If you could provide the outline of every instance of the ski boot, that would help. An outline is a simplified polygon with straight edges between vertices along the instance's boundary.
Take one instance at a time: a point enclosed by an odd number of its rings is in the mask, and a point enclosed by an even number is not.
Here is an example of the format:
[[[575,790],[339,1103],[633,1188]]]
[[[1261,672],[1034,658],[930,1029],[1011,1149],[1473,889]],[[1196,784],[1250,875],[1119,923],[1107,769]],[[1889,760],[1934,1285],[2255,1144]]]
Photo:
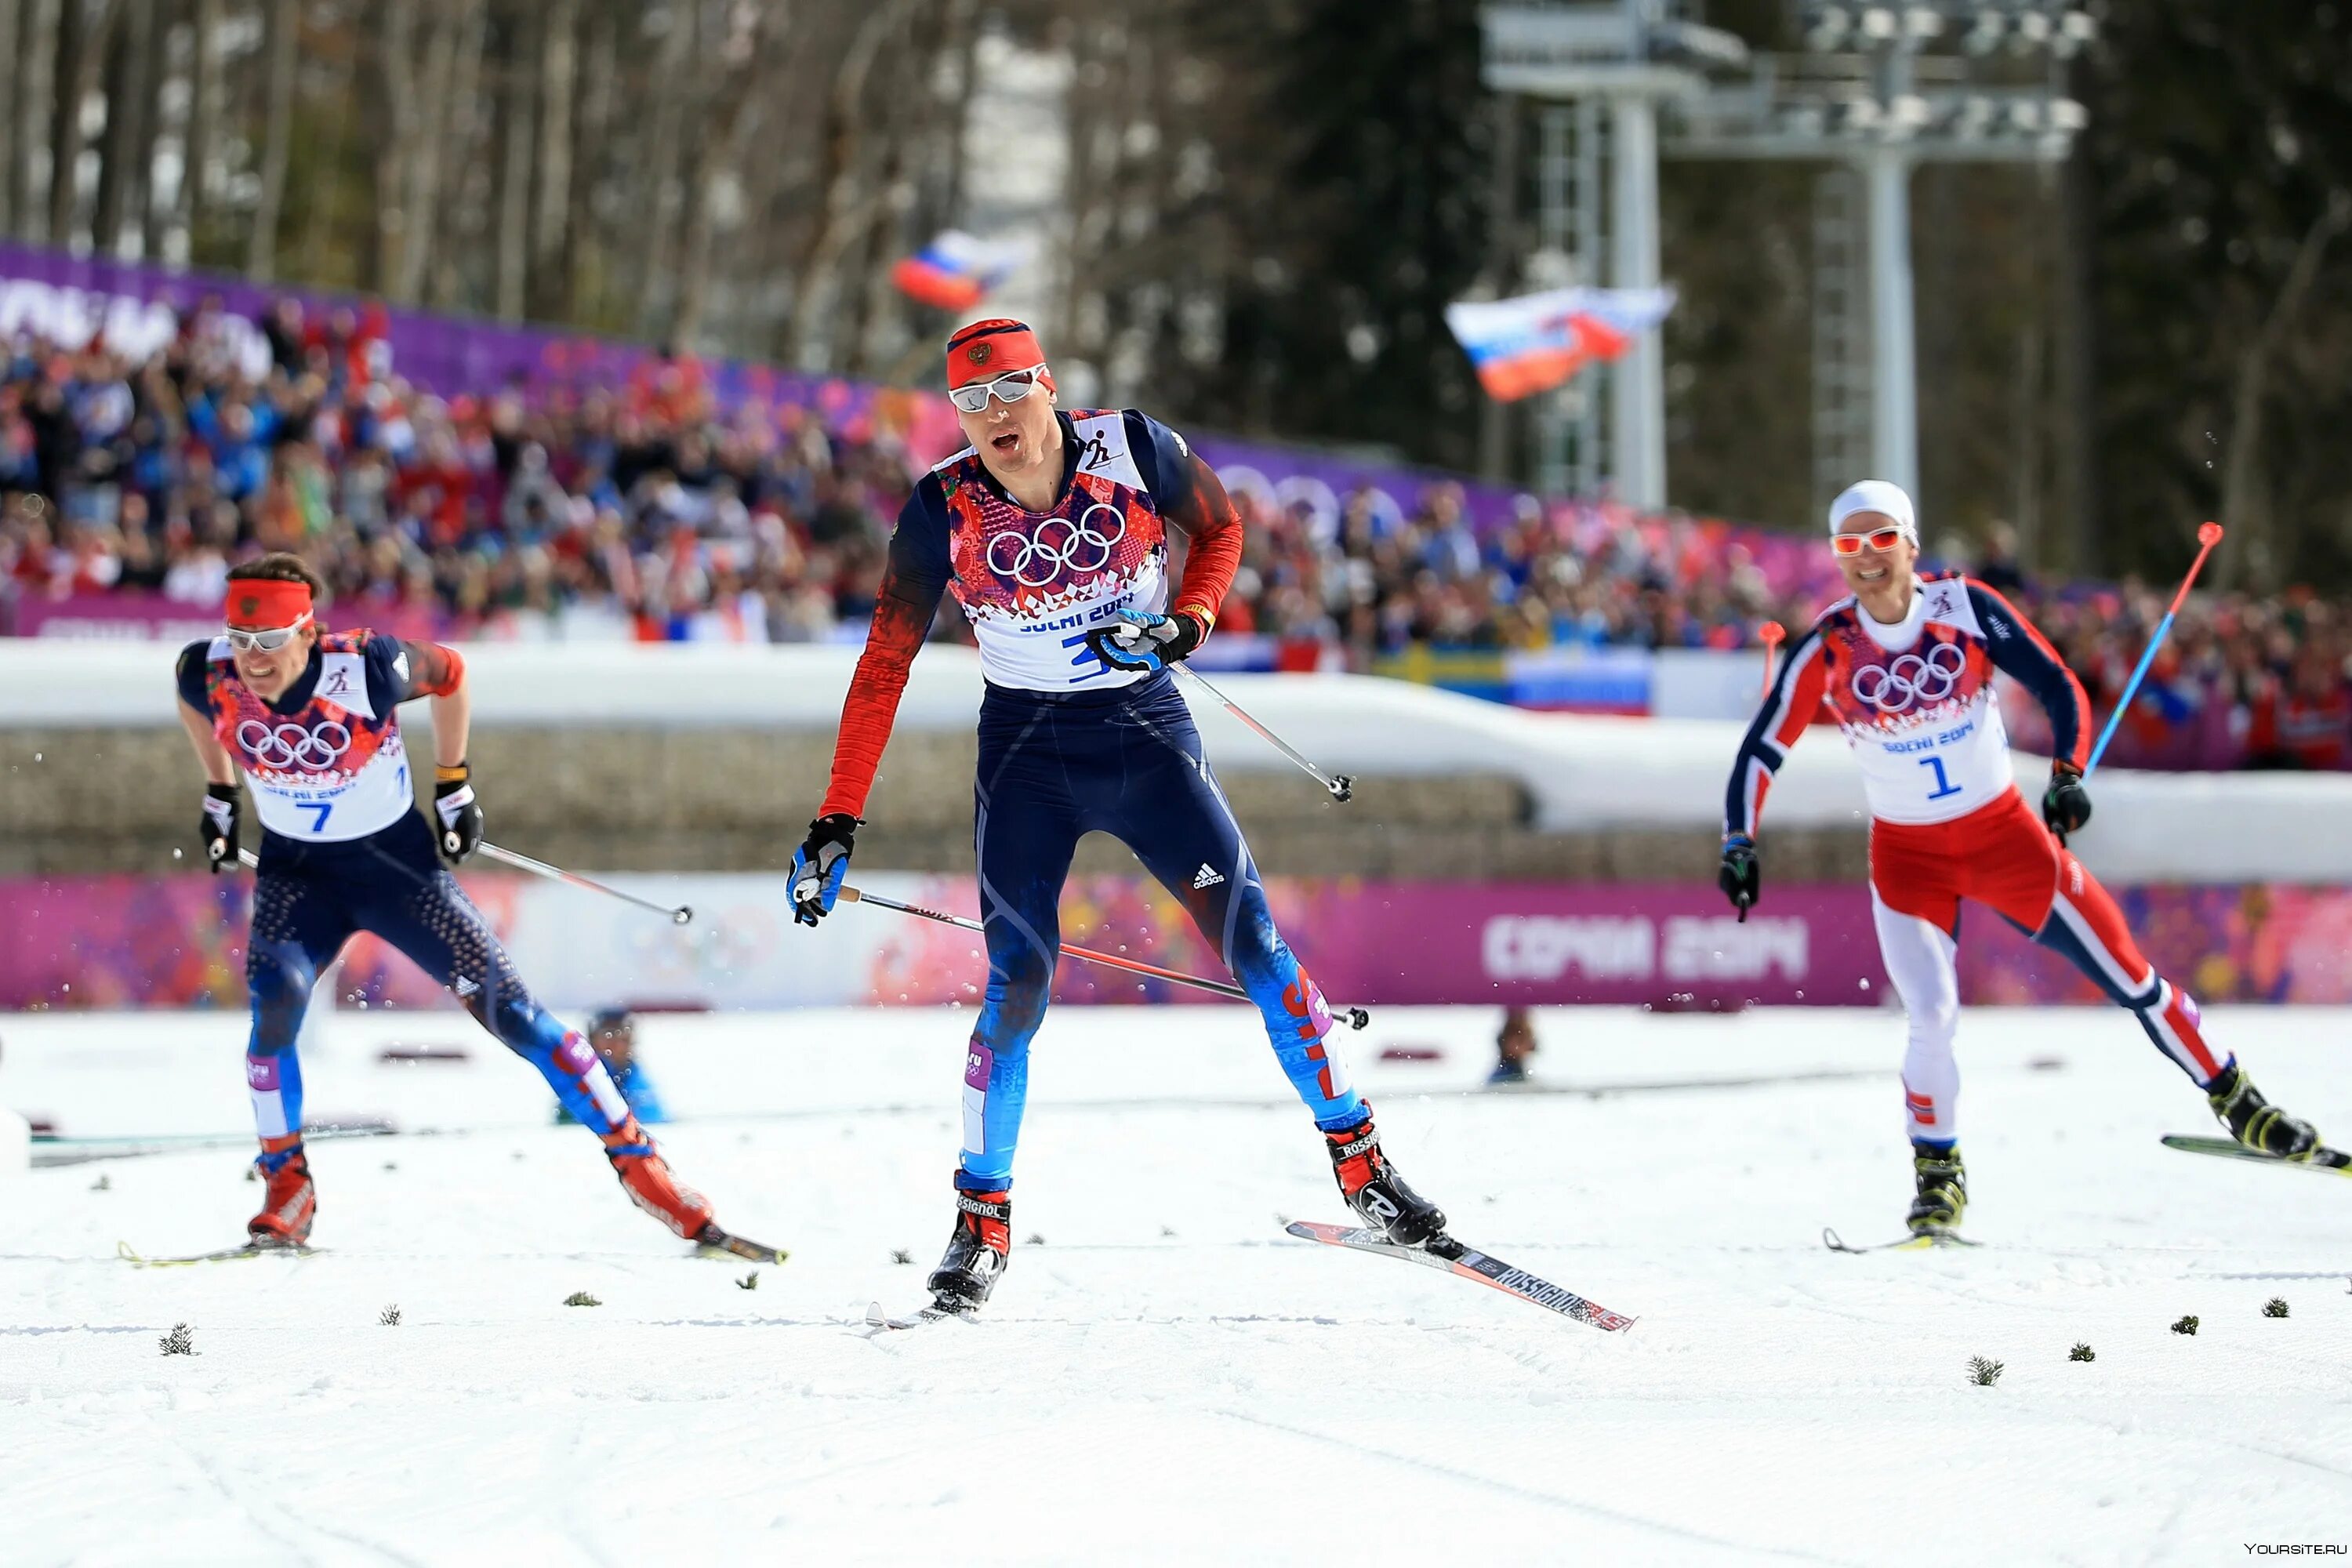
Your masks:
[[[1447,1217],[1435,1205],[1420,1196],[1399,1176],[1384,1155],[1368,1105],[1362,1120],[1345,1129],[1324,1131],[1339,1189],[1349,1206],[1371,1226],[1397,1245],[1421,1247],[1444,1234]]]
[[[306,1243],[316,1216],[315,1189],[299,1136],[263,1140],[264,1154],[256,1162],[267,1184],[261,1209],[248,1223],[247,1235],[254,1245],[266,1247],[299,1247]],[[272,1156],[288,1154],[274,1169],[267,1163]]]
[[[2315,1127],[2271,1105],[2233,1060],[2207,1089],[2210,1106],[2238,1142],[2258,1152],[2291,1161],[2308,1160],[2319,1143]]]
[[[955,1228],[940,1264],[925,1281],[939,1308],[954,1312],[969,1312],[985,1302],[1009,1263],[1009,1194],[1008,1191],[968,1192],[959,1188],[956,1193],[958,1214]]]
[[[619,1128],[603,1136],[608,1157],[631,1201],[682,1237],[698,1241],[713,1220],[712,1205],[701,1194],[678,1182],[636,1119],[631,1115]]]
[[[1957,1229],[1967,1205],[1966,1171],[1957,1144],[1938,1145],[1916,1142],[1913,1143],[1916,1192],[1906,1215],[1906,1226],[1916,1235],[1934,1237]]]

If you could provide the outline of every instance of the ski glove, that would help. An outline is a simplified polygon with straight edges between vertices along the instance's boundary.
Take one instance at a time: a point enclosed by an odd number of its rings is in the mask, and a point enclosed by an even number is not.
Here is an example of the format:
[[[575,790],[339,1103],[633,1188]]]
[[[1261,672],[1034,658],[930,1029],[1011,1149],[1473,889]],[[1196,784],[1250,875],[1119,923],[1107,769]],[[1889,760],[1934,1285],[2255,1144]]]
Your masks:
[[[1123,609],[1114,620],[1087,633],[1086,643],[1108,667],[1125,671],[1153,674],[1188,657],[1202,642],[1207,630],[1196,617],[1188,614],[1169,616]]]
[[[812,822],[807,838],[795,853],[791,870],[791,894],[795,922],[814,927],[835,907],[848,868],[856,830],[861,820],[845,812],[823,816]]]
[[[210,870],[215,874],[238,866],[240,807],[237,787],[234,784],[208,784],[200,830]]]
[[[463,762],[453,767],[437,767],[434,804],[440,828],[440,847],[445,857],[453,863],[462,862],[480,847],[484,832],[483,815],[470,784],[468,766]]]
[[[1724,840],[1718,874],[1718,886],[1738,911],[1738,920],[1744,923],[1748,909],[1758,901],[1760,894],[1760,868],[1757,850],[1753,841],[1744,836],[1733,835]]]
[[[2051,778],[2042,800],[2042,816],[2047,826],[2063,847],[2069,834],[2080,830],[2091,818],[2094,811],[2080,771],[2068,762],[2062,760],[2053,763]]]

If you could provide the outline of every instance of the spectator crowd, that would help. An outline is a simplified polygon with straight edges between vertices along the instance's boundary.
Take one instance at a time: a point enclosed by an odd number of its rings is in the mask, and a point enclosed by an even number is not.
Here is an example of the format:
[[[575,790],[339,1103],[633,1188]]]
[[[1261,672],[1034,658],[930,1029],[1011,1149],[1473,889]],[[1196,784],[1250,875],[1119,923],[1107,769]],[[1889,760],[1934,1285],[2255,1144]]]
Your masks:
[[[691,357],[653,356],[618,385],[487,388],[445,398],[406,384],[390,360],[381,320],[350,310],[309,314],[289,299],[261,324],[269,363],[252,364],[213,306],[189,311],[167,347],[134,362],[97,344],[77,353],[21,336],[0,343],[0,630],[40,603],[138,590],[209,615],[233,561],[270,549],[304,553],[331,584],[333,622],[465,637],[780,641],[858,639],[880,580],[888,528],[923,460],[887,420],[750,403],[724,408]],[[1433,481],[1406,506],[1374,489],[1286,504],[1261,483],[1235,484],[1248,542],[1220,637],[1255,637],[1285,652],[1279,662],[1377,669],[1417,649],[1478,657],[1550,648],[1748,648],[1768,618],[1799,629],[1838,589],[1827,550],[1713,521],[1635,515],[1615,505],[1520,498],[1515,514],[1476,525],[1459,487]],[[2200,595],[2184,611],[2119,733],[2114,758],[2142,766],[2352,768],[2352,619],[2332,600],[2294,593],[2279,598]],[[2103,713],[2110,709],[2161,615],[2164,596],[2143,585],[2031,584],[2000,531],[1969,565],[2017,599],[2067,656]],[[2031,703],[2006,704],[2021,744],[2047,741]],[[961,617],[946,611],[937,635],[962,636]]]

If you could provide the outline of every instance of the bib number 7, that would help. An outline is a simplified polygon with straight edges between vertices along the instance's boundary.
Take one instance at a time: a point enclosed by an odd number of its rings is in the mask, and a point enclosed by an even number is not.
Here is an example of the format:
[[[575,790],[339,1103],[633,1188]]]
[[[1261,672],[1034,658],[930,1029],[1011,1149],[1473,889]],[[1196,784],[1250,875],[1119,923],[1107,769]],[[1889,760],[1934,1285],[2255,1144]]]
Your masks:
[[[314,834],[322,832],[332,808],[334,802],[299,803],[294,809],[316,814],[314,819],[309,826],[309,831]]]

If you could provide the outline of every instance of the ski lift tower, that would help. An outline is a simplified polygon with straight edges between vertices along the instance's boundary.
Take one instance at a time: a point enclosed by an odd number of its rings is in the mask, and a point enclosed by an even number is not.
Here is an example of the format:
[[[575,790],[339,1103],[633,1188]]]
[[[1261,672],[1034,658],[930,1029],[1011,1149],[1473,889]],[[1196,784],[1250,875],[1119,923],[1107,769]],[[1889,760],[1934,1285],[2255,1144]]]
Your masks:
[[[1915,333],[1910,251],[1909,172],[1922,162],[2052,163],[2063,160],[2087,117],[2063,89],[2066,65],[2096,34],[2087,0],[1795,0],[1805,44],[1800,54],[1750,56],[1739,39],[1697,22],[1696,0],[1626,0],[1582,4],[1506,3],[1485,7],[1485,80],[1493,90],[1546,100],[1537,163],[1538,247],[1540,283],[1596,282],[1604,221],[1612,241],[1608,283],[1642,288],[1658,280],[1658,157],[1795,161],[1826,164],[1814,196],[1813,424],[1815,479],[1822,499],[1864,469],[1916,491],[1918,476]],[[1607,470],[1600,468],[1601,409],[1572,386],[1538,413],[1538,482],[1591,492],[1605,478],[1622,499],[1648,507],[1665,502],[1662,358],[1657,334],[1645,334],[1611,373]],[[1598,189],[1604,156],[1613,179],[1605,210]]]
[[[1601,284],[1628,289],[1654,287],[1659,280],[1658,116],[1661,101],[1696,95],[1705,86],[1701,64],[1745,62],[1747,50],[1735,36],[1696,25],[1685,0],[1591,0],[1572,4],[1496,4],[1483,9],[1484,79],[1490,90],[1541,100],[1536,174],[1538,253],[1529,269],[1539,285]],[[1641,333],[1623,357],[1603,371],[1611,392],[1606,412],[1586,385],[1574,384],[1548,395],[1537,408],[1537,481],[1541,488],[1594,493],[1606,483],[1621,499],[1645,509],[1664,507],[1666,497],[1663,356],[1659,334]]]

